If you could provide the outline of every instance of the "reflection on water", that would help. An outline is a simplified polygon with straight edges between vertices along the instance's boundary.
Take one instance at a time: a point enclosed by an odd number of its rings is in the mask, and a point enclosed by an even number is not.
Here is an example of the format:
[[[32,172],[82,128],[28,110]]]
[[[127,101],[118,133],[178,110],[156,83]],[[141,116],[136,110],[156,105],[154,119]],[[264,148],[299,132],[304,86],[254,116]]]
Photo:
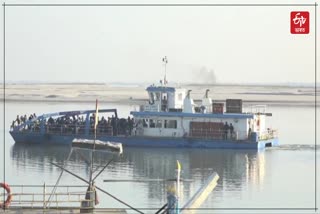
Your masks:
[[[181,160],[184,178],[193,179],[191,183],[183,182],[184,199],[186,199],[196,191],[211,172],[216,171],[220,176],[217,187],[202,207],[208,208],[253,207],[314,207],[315,165],[315,137],[314,122],[314,108],[282,107],[270,106],[268,111],[273,113],[273,117],[269,118],[269,126],[279,129],[281,147],[271,148],[261,154],[254,151],[167,149],[146,149],[126,148],[122,157],[117,158],[97,180],[99,187],[109,191],[125,201],[137,207],[160,207],[165,203],[167,183],[161,182],[135,183],[103,183],[102,179],[127,179],[170,178],[174,176],[175,160]],[[0,145],[0,154],[6,154],[6,180],[11,184],[43,184],[44,180],[48,184],[54,184],[61,171],[49,163],[52,162],[62,163],[70,151],[70,147],[61,146],[15,145],[10,134],[6,132],[6,145],[5,152]],[[27,112],[39,114],[45,112],[54,112],[62,110],[68,110],[93,108],[91,105],[69,104],[56,104],[8,103],[6,110],[6,127],[10,126],[12,120],[22,108]],[[87,166],[78,155],[71,158],[69,169],[83,177],[87,177]],[[100,194],[101,202],[100,207],[123,207],[112,200]],[[65,174],[62,179],[61,183],[83,185],[83,182]],[[99,154],[96,160],[96,164],[103,163],[111,159],[110,155]],[[127,105],[118,109],[120,113],[126,114],[131,110]],[[303,115],[299,120],[297,125],[297,115]],[[119,107],[108,104],[108,108]],[[0,171],[3,171],[2,164],[0,164]],[[319,161],[320,156],[318,151],[317,156]]]
[[[315,149],[319,149],[319,147],[315,147],[315,145],[298,144],[289,144],[285,145],[281,145],[278,147],[272,147],[269,149],[274,150],[283,150],[300,151],[309,151],[307,150],[311,151],[315,151]]]
[[[28,168],[33,167],[33,168],[37,167],[39,171],[43,171],[47,170],[51,171],[56,167],[47,163],[54,162],[60,162],[66,158],[68,154],[70,147],[59,147],[47,146],[27,145],[14,144],[11,149],[12,166],[17,168],[17,170],[28,170]]]
[[[254,157],[246,155],[246,165],[247,163],[246,170],[246,174],[245,179],[246,177],[246,184],[251,183],[258,186],[263,182],[265,174],[265,158],[264,153],[260,153],[260,154]]]
[[[114,162],[107,169],[101,179],[150,179],[159,178],[166,179],[175,177],[176,159],[182,163],[182,177],[185,179],[192,179],[194,182],[183,182],[182,187],[184,200],[190,198],[212,172],[216,171],[220,176],[215,192],[216,197],[220,195],[225,191],[236,191],[240,192],[244,186],[253,185],[259,186],[263,181],[265,173],[265,166],[264,153],[248,150],[216,150],[168,149],[160,148],[154,149],[126,148],[122,157],[116,157]],[[30,168],[37,169],[34,176],[41,176],[41,172],[56,172],[53,176],[58,177],[58,170],[49,162],[54,162],[62,164],[67,157],[71,148],[64,146],[54,146],[24,145],[14,144],[11,150],[11,159],[15,168],[26,171]],[[144,193],[149,205],[154,205],[165,202],[167,182],[148,182],[139,188],[144,188]],[[84,176],[88,176],[88,170],[87,166],[79,154],[70,157],[69,167],[73,170],[84,173]],[[94,161],[95,165],[101,165],[111,159],[114,155],[100,152],[96,154]],[[135,183],[132,182],[130,186],[135,187]],[[214,201],[213,196],[209,201]],[[26,185],[29,182],[25,181]]]
[[[25,144],[13,144],[11,151],[11,157],[14,165],[19,169],[38,168],[38,172],[45,171],[51,172],[58,168],[50,163],[57,163],[61,165],[65,162],[71,150],[70,146],[39,145]],[[78,168],[83,172],[88,173],[89,169],[86,160],[88,161],[90,156],[89,150],[84,149],[82,150],[74,149],[77,150],[70,158],[67,166],[73,169]],[[99,152],[99,151],[95,153],[94,164],[98,166],[105,164],[109,160],[116,156],[115,155],[107,152]]]

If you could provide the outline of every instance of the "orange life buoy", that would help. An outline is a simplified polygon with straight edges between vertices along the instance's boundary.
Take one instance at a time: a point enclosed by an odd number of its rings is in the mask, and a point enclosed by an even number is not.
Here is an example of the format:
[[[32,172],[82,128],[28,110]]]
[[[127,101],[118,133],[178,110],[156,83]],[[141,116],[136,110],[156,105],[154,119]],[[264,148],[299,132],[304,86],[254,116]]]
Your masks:
[[[11,202],[13,197],[11,193],[11,190],[8,184],[6,183],[0,183],[0,187],[4,188],[6,191],[8,195],[6,201],[4,203],[0,202],[0,208],[8,208]]]

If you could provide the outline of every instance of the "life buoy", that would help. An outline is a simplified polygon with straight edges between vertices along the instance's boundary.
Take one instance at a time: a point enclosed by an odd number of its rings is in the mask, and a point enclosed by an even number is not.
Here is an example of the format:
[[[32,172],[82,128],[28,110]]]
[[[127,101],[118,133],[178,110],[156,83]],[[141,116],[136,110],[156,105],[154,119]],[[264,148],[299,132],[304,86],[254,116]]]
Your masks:
[[[10,186],[6,183],[0,183],[0,187],[4,188],[6,191],[8,195],[6,200],[3,204],[0,200],[0,208],[8,208],[12,200],[13,196],[12,197]]]

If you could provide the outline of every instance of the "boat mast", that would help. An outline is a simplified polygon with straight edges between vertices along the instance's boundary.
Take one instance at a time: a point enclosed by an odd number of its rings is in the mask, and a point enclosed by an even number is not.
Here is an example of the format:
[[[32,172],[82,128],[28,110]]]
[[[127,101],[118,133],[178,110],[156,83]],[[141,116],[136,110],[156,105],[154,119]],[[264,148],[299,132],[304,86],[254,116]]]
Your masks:
[[[165,86],[167,84],[166,73],[166,66],[168,62],[167,57],[166,55],[162,60],[164,64],[165,68],[164,80],[163,84],[164,83]]]

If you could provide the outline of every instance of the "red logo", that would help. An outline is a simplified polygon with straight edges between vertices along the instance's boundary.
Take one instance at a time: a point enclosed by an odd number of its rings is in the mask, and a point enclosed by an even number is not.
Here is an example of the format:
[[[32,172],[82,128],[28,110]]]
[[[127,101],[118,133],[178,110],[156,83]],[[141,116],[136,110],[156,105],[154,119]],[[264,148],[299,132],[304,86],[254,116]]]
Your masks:
[[[309,12],[305,11],[293,11],[292,13],[291,11],[291,16],[290,20],[291,24],[291,34],[309,34]]]

